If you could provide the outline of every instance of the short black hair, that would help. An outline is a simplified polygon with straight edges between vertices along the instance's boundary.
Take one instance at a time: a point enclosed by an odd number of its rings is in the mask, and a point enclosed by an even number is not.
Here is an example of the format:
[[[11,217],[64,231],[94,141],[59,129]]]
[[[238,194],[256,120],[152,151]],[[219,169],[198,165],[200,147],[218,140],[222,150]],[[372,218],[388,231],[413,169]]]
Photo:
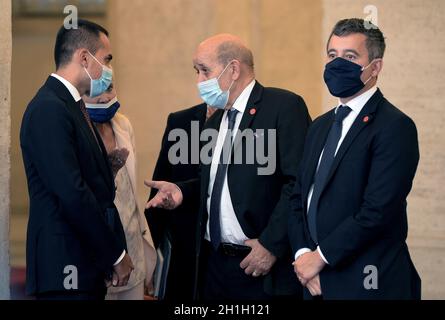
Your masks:
[[[358,33],[365,35],[367,37],[366,42],[366,46],[368,51],[369,61],[371,61],[377,58],[383,58],[386,46],[385,41],[383,34],[380,29],[369,21],[366,21],[362,19],[354,18],[344,19],[337,22],[332,31],[329,37],[328,42],[328,46],[332,36],[335,35],[340,37],[347,36],[351,34]]]
[[[58,30],[54,51],[56,70],[70,62],[75,51],[80,48],[86,48],[94,55],[101,46],[99,39],[101,33],[105,34],[108,38],[109,34],[108,31],[103,27],[93,22],[86,20],[78,19],[78,29],[67,29],[63,26]]]

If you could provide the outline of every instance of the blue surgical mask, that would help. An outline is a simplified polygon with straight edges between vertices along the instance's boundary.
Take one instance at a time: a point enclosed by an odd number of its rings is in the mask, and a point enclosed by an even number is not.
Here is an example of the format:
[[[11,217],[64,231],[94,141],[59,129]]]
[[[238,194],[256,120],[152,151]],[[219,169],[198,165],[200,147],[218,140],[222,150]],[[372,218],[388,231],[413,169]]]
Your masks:
[[[113,118],[120,106],[120,104],[117,99],[117,96],[107,103],[101,104],[93,104],[85,103],[86,108],[88,113],[90,117],[93,122],[102,123],[109,122]]]
[[[96,97],[100,95],[106,91],[110,85],[112,81],[112,76],[113,74],[112,69],[102,64],[98,61],[96,57],[89,52],[89,53],[94,59],[94,60],[102,66],[102,73],[100,78],[98,79],[93,79],[86,68],[84,66],[84,68],[86,72],[90,78],[91,82],[90,88],[90,92],[89,97],[94,98],[92,97]]]
[[[227,69],[231,62],[224,68],[224,69],[218,77],[214,78],[198,83],[198,88],[200,96],[205,103],[210,106],[216,108],[220,109],[224,109],[227,104],[229,97],[230,90],[234,82],[234,80],[227,91],[223,91],[220,87],[218,80]]]
[[[370,66],[372,62],[365,67],[359,65],[348,60],[339,57],[326,64],[324,74],[324,80],[331,94],[336,97],[345,98],[353,96],[365,87],[366,83],[373,77],[371,76],[364,84],[361,79],[362,72]]]

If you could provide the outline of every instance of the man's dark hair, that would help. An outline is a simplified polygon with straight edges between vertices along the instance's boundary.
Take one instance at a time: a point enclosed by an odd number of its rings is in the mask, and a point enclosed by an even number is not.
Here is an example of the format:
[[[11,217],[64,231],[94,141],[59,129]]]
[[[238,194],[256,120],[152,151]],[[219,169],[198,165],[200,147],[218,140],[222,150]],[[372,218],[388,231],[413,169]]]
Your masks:
[[[386,48],[385,39],[380,29],[369,21],[366,21],[362,19],[355,18],[339,20],[334,27],[329,37],[328,42],[328,46],[330,40],[333,35],[341,37],[343,36],[347,36],[351,34],[358,33],[365,35],[367,37],[366,41],[366,45],[368,52],[369,58],[369,62],[377,58],[383,58],[385,49]]]
[[[58,30],[54,51],[56,70],[70,62],[75,51],[80,48],[86,48],[94,55],[101,46],[100,37],[100,33],[105,34],[108,38],[108,31],[100,25],[90,21],[78,19],[78,29],[67,29],[63,26]]]

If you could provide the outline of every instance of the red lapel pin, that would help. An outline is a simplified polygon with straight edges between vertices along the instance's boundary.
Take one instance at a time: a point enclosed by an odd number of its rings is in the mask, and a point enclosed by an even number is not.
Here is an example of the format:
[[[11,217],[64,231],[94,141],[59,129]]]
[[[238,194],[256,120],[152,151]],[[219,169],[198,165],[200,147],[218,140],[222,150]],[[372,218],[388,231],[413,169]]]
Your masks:
[[[255,115],[256,114],[256,110],[257,109],[253,108],[251,109],[250,110],[250,115]]]
[[[366,123],[369,121],[369,116],[366,116],[363,118],[363,122]]]

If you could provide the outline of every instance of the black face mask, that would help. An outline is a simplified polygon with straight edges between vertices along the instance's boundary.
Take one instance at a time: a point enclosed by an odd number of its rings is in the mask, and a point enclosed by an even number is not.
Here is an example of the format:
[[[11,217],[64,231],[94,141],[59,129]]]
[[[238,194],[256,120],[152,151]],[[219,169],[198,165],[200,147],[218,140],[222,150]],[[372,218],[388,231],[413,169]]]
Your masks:
[[[324,80],[331,94],[336,97],[343,98],[351,97],[364,88],[365,84],[373,77],[371,76],[364,84],[360,78],[363,71],[370,66],[372,62],[365,67],[363,67],[357,64],[339,57],[326,64],[324,74]]]

